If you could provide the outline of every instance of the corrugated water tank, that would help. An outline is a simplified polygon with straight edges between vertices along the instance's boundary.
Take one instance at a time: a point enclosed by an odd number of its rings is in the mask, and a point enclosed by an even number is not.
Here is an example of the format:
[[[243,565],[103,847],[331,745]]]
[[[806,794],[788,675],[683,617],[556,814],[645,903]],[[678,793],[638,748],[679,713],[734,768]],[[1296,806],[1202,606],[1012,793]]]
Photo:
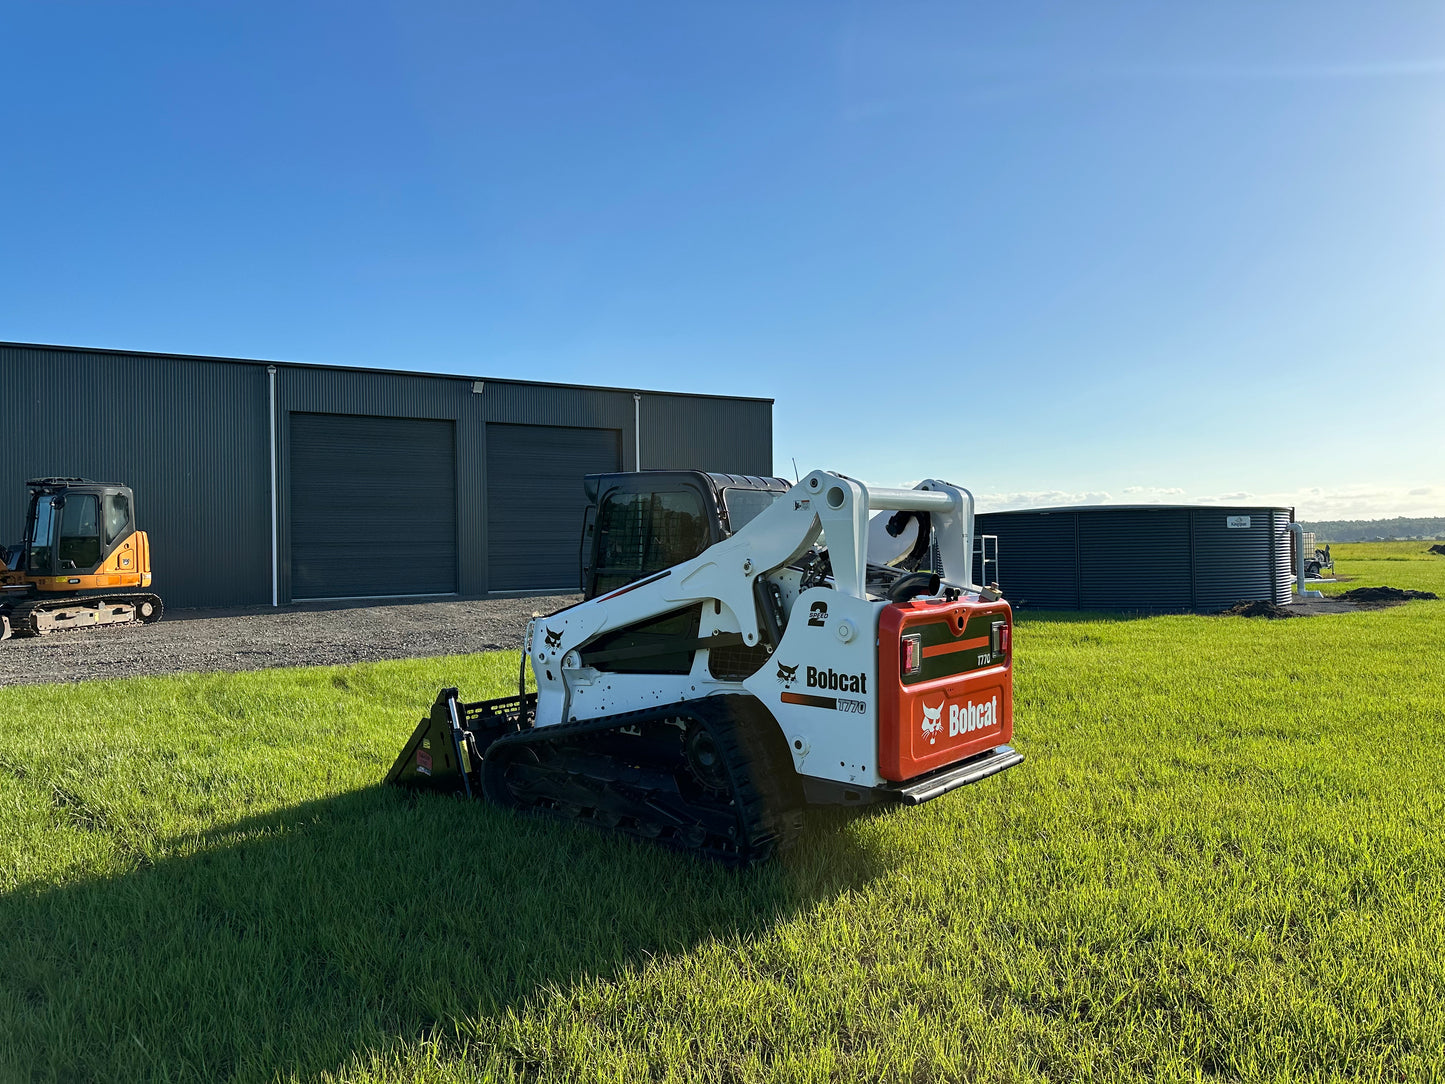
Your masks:
[[[983,513],[976,517],[976,532],[999,537],[999,583],[1015,606],[1056,609],[1147,611],[1156,612],[1219,611],[1242,601],[1291,601],[1290,534],[1293,509],[1254,506],[1103,505]]]

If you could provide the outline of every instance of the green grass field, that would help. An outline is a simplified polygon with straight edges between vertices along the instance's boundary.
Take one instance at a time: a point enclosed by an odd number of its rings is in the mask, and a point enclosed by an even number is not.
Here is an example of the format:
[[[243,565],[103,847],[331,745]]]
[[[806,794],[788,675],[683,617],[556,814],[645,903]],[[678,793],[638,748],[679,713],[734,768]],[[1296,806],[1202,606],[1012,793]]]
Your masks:
[[[1023,619],[1016,635],[1019,769],[924,806],[853,820],[816,816],[801,846],[770,867],[739,874],[589,832],[521,820],[483,805],[399,793],[376,785],[439,685],[460,684],[466,697],[504,693],[515,673],[515,655],[0,689],[0,1081],[352,1081],[593,1080],[819,1081],[1440,1080],[1445,1067],[1445,600],[1335,617],[1282,621],[1205,617]],[[1357,580],[1445,591],[1445,559],[1342,545],[1338,571]]]
[[[1433,542],[1394,542],[1339,544],[1330,548],[1336,562],[1336,576],[1350,578],[1350,582],[1314,585],[1327,595],[1339,594],[1354,587],[1383,584],[1401,588],[1431,591],[1445,598],[1445,557],[1428,553]]]

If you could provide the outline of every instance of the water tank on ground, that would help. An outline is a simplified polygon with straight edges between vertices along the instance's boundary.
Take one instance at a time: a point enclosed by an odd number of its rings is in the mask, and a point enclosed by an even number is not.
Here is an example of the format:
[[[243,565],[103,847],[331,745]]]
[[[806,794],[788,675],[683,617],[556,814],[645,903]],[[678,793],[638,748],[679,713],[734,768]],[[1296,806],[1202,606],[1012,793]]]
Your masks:
[[[999,560],[997,578],[1008,599],[1016,606],[1055,609],[1169,612],[1216,612],[1242,601],[1290,602],[1292,578],[1290,524],[1292,508],[1145,505],[1141,506],[1085,506],[986,513],[976,516],[976,532],[998,536]],[[975,578],[983,574],[976,562]]]

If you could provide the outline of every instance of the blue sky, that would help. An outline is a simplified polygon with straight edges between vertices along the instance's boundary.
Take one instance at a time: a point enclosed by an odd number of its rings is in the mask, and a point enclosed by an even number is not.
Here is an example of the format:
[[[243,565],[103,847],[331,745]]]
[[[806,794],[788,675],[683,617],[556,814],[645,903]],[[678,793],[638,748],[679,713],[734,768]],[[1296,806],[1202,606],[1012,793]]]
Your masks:
[[[777,470],[823,466],[884,484],[940,475],[971,487],[984,507],[1093,500],[1279,500],[1311,518],[1445,513],[1445,4],[1275,4],[266,4],[6,4],[0,14],[6,64],[0,70],[0,339],[407,368],[774,397]]]

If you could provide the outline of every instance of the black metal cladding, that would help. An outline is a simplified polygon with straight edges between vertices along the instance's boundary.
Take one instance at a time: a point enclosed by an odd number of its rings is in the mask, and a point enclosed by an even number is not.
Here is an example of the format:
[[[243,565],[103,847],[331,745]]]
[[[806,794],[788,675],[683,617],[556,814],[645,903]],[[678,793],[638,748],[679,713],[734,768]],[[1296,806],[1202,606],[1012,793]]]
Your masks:
[[[1237,602],[1261,600],[1288,602],[1275,596],[1274,564],[1271,543],[1273,509],[1247,509],[1211,510],[1195,515],[1193,534],[1197,608],[1204,610],[1217,610],[1227,608]],[[1229,526],[1230,521],[1248,521],[1248,526]],[[1286,533],[1284,541],[1287,549],[1289,540]]]
[[[1274,567],[1274,601],[1282,604],[1290,601],[1293,597],[1292,589],[1295,579],[1295,568],[1293,562],[1293,548],[1290,541],[1289,525],[1293,520],[1293,510],[1275,509],[1271,513],[1273,535],[1272,560]]]
[[[996,521],[1005,533],[999,540],[1000,548],[998,577],[1011,602],[1017,605],[1042,605],[1076,609],[1079,605],[1078,538],[1076,517],[1070,512],[1032,514],[1028,519]],[[975,534],[998,534],[995,517],[978,515],[975,522]],[[974,580],[979,581],[983,573],[975,553]]]
[[[269,461],[265,367],[228,362],[37,347],[0,345],[0,417],[5,425],[0,450],[0,544],[14,544],[23,533],[26,496],[22,481],[36,476],[75,475],[125,484],[134,491],[137,528],[148,532],[157,592],[172,606],[225,605],[270,602]]]
[[[0,416],[6,421],[0,459],[0,545],[18,541],[23,530],[26,478],[71,474],[127,484],[135,490],[138,526],[150,535],[156,589],[171,607],[270,603],[272,595],[271,481],[267,367],[275,365],[279,598],[292,599],[291,415],[298,413],[449,421],[455,432],[456,590],[473,596],[494,589],[488,581],[487,423],[594,428],[621,434],[621,469],[635,469],[636,415],[641,414],[643,467],[679,467],[765,475],[772,472],[771,400],[647,392],[636,402],[633,390],[236,359],[0,343]],[[378,550],[373,559],[385,563],[391,556]]]
[[[702,469],[714,473],[744,475],[772,475],[771,451],[765,464],[749,450],[763,445],[771,449],[771,414],[758,411],[750,401],[673,396],[645,396],[641,402],[642,462],[645,469]]]
[[[1292,579],[1289,566],[1291,510],[1259,507],[1169,506],[1092,507],[987,513],[976,516],[976,531],[999,536],[1000,582],[1007,598],[1017,606],[1034,608],[1174,612],[1223,610],[1240,601],[1290,602]]]

